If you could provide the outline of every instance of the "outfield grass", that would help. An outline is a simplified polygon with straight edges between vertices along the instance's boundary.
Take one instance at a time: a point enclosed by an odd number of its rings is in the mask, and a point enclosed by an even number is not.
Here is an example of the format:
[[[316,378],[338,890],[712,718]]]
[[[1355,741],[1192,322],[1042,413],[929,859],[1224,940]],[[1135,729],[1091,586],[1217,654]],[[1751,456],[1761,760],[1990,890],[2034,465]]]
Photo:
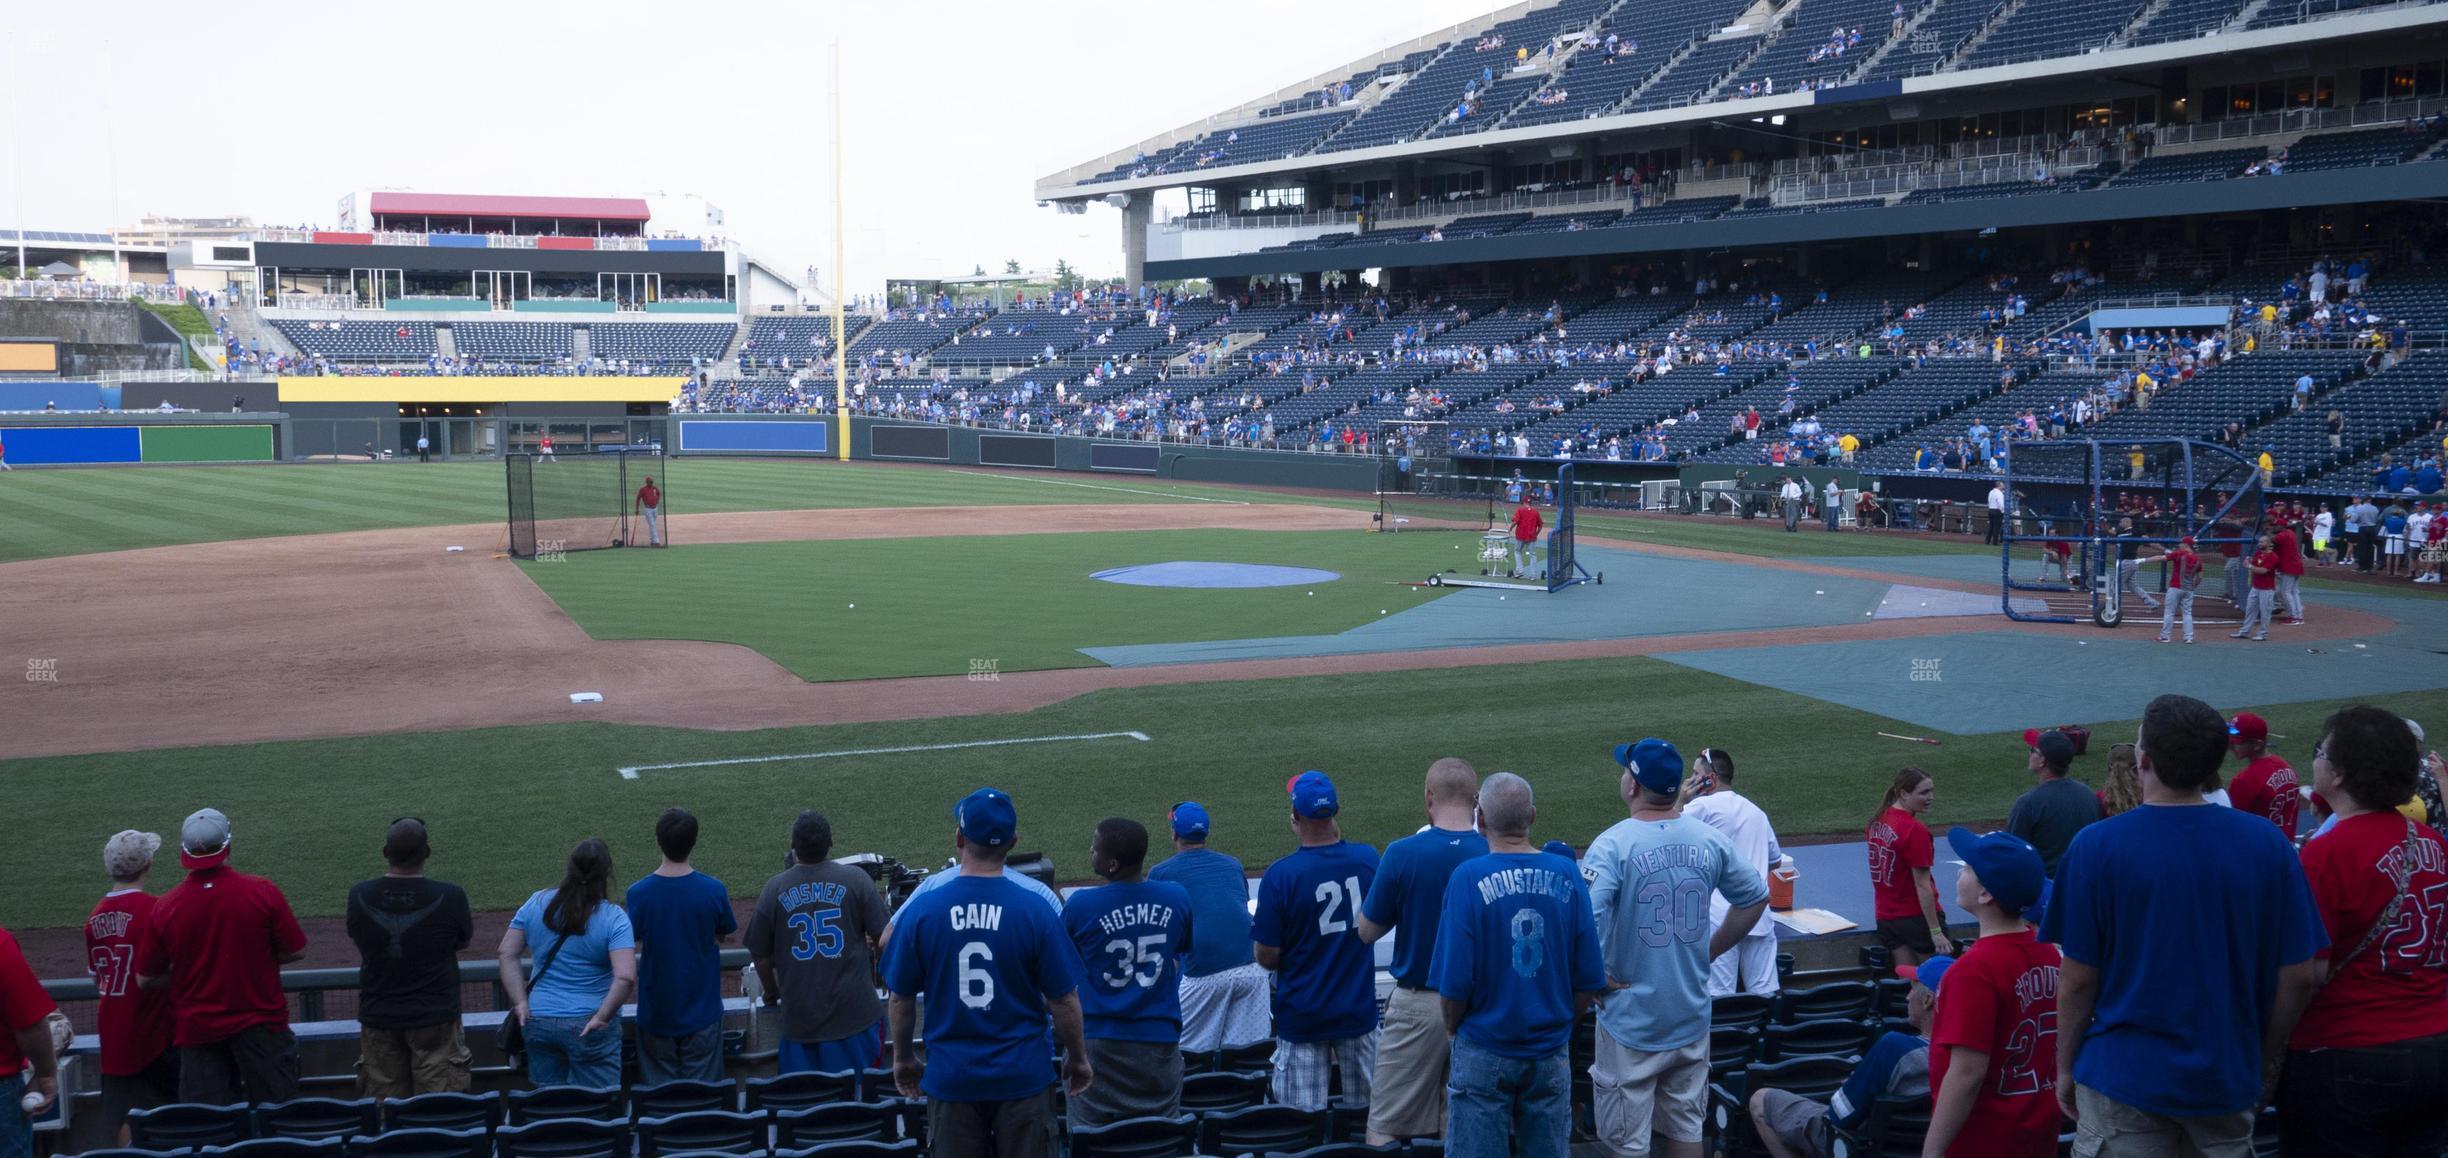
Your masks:
[[[1051,852],[1063,878],[1082,878],[1093,823],[1106,815],[1131,815],[1157,830],[1173,802],[1199,798],[1217,816],[1216,845],[1257,867],[1291,848],[1281,784],[1294,772],[1314,766],[1338,778],[1348,836],[1380,845],[1419,826],[1421,772],[1445,754],[1529,776],[1538,792],[1538,837],[1584,843],[1622,815],[1608,746],[1654,732],[1685,747],[1728,746],[1740,759],[1742,786],[1786,835],[1857,832],[1897,767],[1917,761],[1937,777],[1936,823],[2000,818],[2029,783],[2019,739],[2010,735],[1951,737],[1938,749],[1874,738],[1874,731],[1925,732],[1884,718],[1643,658],[1107,690],[1030,713],[742,733],[574,724],[0,762],[21,825],[12,838],[16,864],[53,866],[14,880],[0,924],[18,928],[74,925],[101,891],[97,851],[109,834],[127,826],[173,834],[182,815],[209,804],[233,817],[240,865],[275,877],[302,915],[337,915],[349,882],[377,872],[381,830],[403,813],[425,817],[435,832],[434,874],[466,885],[479,909],[504,910],[557,878],[568,845],[589,834],[609,838],[624,882],[652,868],[651,823],[664,807],[686,805],[704,820],[698,863],[747,897],[777,865],[791,817],[804,806],[829,812],[842,853],[873,850],[935,865],[949,852],[952,802],[981,783],[1005,788],[1018,800],[1022,848]],[[1123,730],[1152,737],[646,771],[624,781],[619,766]],[[2265,708],[2285,756],[2303,765],[2327,702]],[[2131,722],[2101,724],[2076,776],[2096,781],[2107,745],[2130,733]],[[2448,692],[2376,700],[2418,718],[2448,719]]]
[[[168,468],[24,470],[0,476],[0,562],[197,542],[415,526],[499,522],[505,518],[505,481],[500,462],[356,463]],[[923,470],[821,461],[698,459],[668,464],[667,508],[675,514],[764,510],[1044,504],[1275,501],[1279,495],[1135,479],[1017,476],[954,470]]]
[[[1338,633],[1446,593],[1440,589],[1399,586],[1460,565],[1452,536],[1258,531],[1224,529],[698,545],[659,551],[586,552],[559,562],[523,563],[528,575],[596,639],[692,639],[747,645],[809,681],[959,674],[977,660],[993,660],[1003,671],[1100,666],[1081,647]],[[1159,588],[1106,583],[1089,576],[1110,568],[1178,560],[1255,563],[1330,569],[1343,578],[1304,586],[1248,589]],[[724,592],[789,594],[734,599]]]

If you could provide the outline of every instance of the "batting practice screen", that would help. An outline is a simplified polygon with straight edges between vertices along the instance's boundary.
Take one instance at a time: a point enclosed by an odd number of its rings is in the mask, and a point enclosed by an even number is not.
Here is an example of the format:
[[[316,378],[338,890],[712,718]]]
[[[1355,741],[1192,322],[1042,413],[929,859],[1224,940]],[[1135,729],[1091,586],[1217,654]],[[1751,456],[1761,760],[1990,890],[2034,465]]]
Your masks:
[[[658,454],[615,453],[546,458],[528,454],[505,455],[510,554],[522,558],[624,546],[633,534],[645,535],[643,520],[632,513],[635,494],[649,476],[665,494],[661,509],[669,511],[667,460]]]

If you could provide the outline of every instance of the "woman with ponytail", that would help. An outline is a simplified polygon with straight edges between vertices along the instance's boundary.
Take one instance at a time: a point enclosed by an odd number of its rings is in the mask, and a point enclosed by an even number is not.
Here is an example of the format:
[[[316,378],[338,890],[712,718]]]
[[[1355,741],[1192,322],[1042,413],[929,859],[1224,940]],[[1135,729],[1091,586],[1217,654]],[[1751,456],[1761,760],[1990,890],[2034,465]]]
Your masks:
[[[557,887],[536,892],[521,907],[506,930],[499,949],[501,983],[508,994],[513,1017],[523,1024],[530,1080],[536,1085],[619,1086],[621,1071],[620,1007],[636,986],[634,934],[627,914],[607,899],[613,868],[607,843],[597,837],[580,841],[569,855],[563,881]],[[534,971],[522,971],[521,958],[533,949]]]

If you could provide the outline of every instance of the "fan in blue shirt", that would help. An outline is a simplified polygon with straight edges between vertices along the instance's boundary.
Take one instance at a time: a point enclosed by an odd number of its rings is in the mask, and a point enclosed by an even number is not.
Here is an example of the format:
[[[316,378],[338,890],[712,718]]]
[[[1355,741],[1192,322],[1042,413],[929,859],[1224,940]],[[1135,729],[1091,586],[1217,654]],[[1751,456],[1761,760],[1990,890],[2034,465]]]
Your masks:
[[[1322,773],[1305,772],[1292,782],[1293,822],[1301,847],[1268,867],[1260,883],[1251,933],[1258,963],[1276,973],[1274,1008],[1278,1039],[1289,1042],[1328,1042],[1364,1036],[1377,1026],[1374,980],[1374,953],[1359,935],[1360,910],[1378,867],[1379,855],[1368,845],[1344,841],[1334,818],[1338,806],[1332,784]]]
[[[1489,842],[1475,830],[1448,824],[1467,824],[1479,790],[1475,771],[1467,762],[1446,758],[1430,768],[1426,793],[1433,826],[1388,845],[1362,907],[1362,939],[1372,943],[1392,932],[1400,932],[1393,951],[1392,974],[1397,984],[1408,989],[1428,989],[1430,966],[1449,882],[1457,865],[1488,853]]]
[[[1566,1048],[1572,1024],[1606,983],[1591,905],[1573,860],[1535,849],[1527,837],[1536,815],[1530,785],[1516,774],[1496,773],[1481,788],[1477,823],[1492,851],[1461,863],[1448,881],[1431,972],[1447,1026],[1455,1035],[1450,1059],[1446,1145],[1458,1154],[1518,1154],[1559,1158],[1569,1150],[1571,1081]]]
[[[956,879],[906,903],[884,964],[896,1085],[903,1096],[978,1107],[947,1123],[939,1107],[931,1124],[938,1146],[949,1152],[984,1152],[1002,1130],[1052,1129],[1045,1035],[1050,1021],[1065,1055],[1063,1081],[1074,1098],[1089,1088],[1092,1075],[1084,1044],[1073,949],[1055,913],[1033,894],[1003,878],[1003,864],[1016,833],[1016,814],[1008,795],[983,788],[964,799],[956,812],[961,869]],[[926,1061],[921,1065],[913,1040],[919,998],[926,994]]]
[[[719,1024],[722,1018],[720,941],[738,929],[724,882],[693,869],[688,863],[698,836],[698,820],[686,810],[672,807],[657,820],[656,839],[665,860],[656,871],[631,885],[625,897],[637,944],[639,982],[637,1008],[641,1078],[651,1085],[678,1079],[719,1080],[723,1067]]]
[[[1093,871],[1111,883],[1075,892],[1067,901],[1061,919],[1076,951],[1087,1048],[1097,1082],[1068,1105],[1073,1125],[1097,1126],[1133,1117],[1170,1117],[1179,1112],[1182,1069],[1179,954],[1193,926],[1190,894],[1178,884],[1143,879],[1148,833],[1137,821],[1111,817],[1099,823],[1091,852]]]
[[[1174,809],[1173,824],[1180,850],[1148,871],[1148,880],[1176,883],[1188,891],[1195,917],[1186,947],[1185,975],[1193,978],[1209,976],[1249,964],[1253,960],[1250,932],[1249,888],[1245,871],[1239,860],[1206,847],[1207,819],[1203,807],[1186,801]]]

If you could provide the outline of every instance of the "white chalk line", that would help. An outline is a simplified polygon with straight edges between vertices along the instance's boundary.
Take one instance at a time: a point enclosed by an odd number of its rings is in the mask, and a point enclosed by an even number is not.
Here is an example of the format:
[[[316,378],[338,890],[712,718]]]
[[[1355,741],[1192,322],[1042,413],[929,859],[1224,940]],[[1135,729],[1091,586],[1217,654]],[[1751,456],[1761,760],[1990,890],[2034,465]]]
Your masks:
[[[622,779],[637,780],[641,772],[677,769],[825,759],[829,758],[964,749],[985,747],[1127,738],[1140,742],[1150,742],[1151,737],[1143,732],[1133,730],[1083,734],[1028,737],[872,748],[656,764],[620,767],[616,770]]]
[[[1228,505],[1251,506],[1251,502],[1184,495],[1171,492],[1097,484],[1092,484],[1022,475],[1010,475],[973,471],[953,470],[948,473],[1013,481],[1018,481],[1169,498],[1178,500]]]

